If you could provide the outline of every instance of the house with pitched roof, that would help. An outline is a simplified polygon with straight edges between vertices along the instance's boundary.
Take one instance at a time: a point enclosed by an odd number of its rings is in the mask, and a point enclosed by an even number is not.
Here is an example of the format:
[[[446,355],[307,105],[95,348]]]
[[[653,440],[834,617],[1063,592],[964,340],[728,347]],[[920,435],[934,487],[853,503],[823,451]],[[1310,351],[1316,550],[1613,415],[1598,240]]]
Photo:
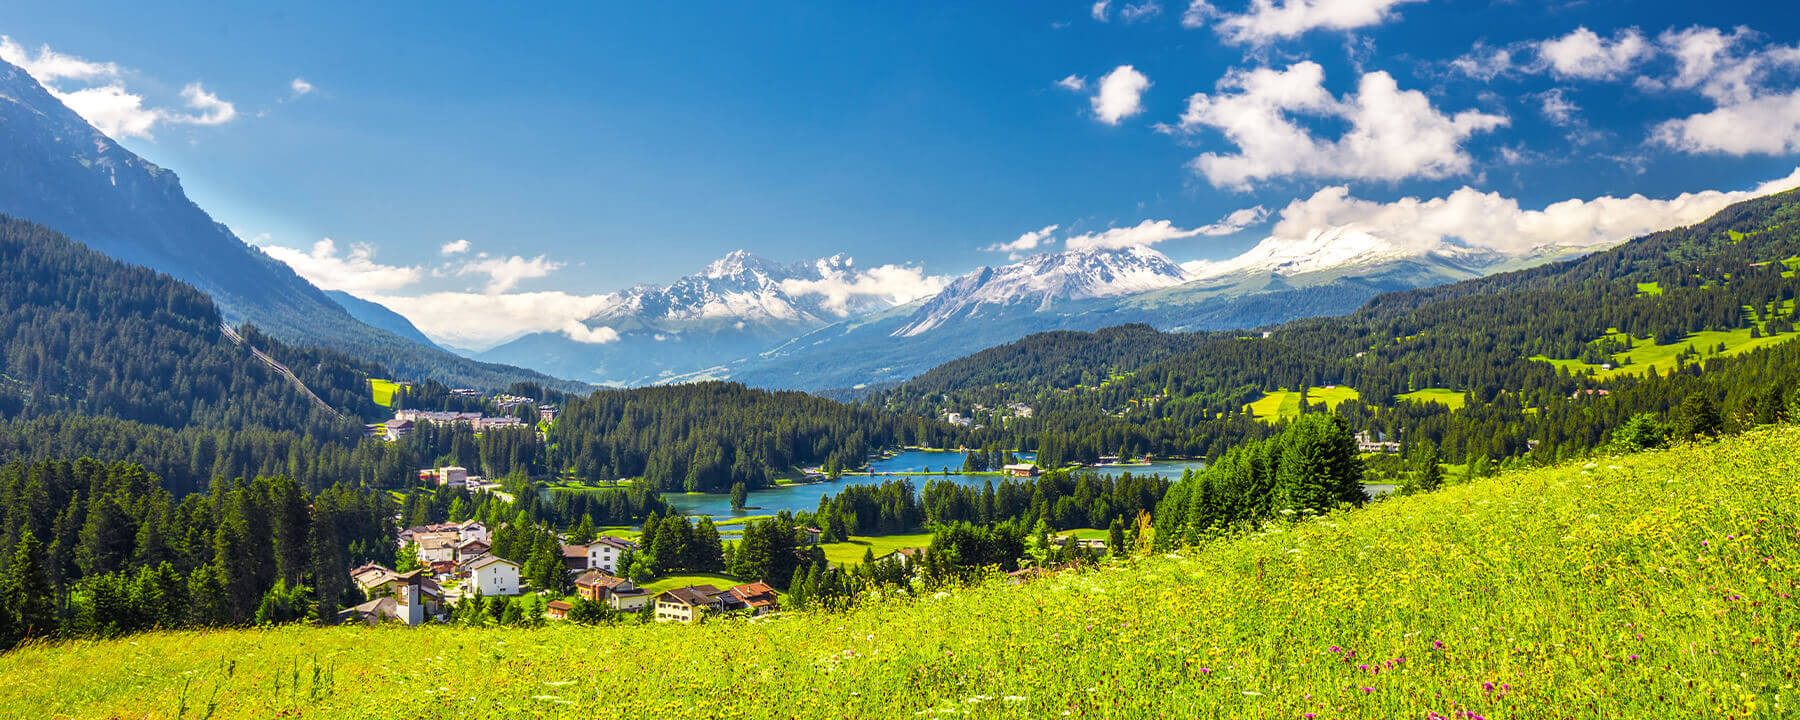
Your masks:
[[[729,596],[730,592],[723,592],[711,585],[697,585],[664,591],[655,597],[654,619],[659,622],[678,622],[686,624],[699,624],[705,616],[723,611],[725,602],[721,595]]]
[[[624,539],[610,536],[600,536],[586,546],[587,564],[584,570],[598,569],[616,575],[627,570],[619,565],[625,552],[638,550],[637,544]]]
[[[472,589],[485,596],[506,596],[520,594],[520,565],[493,555],[485,555],[467,562],[464,567],[469,576]]]
[[[775,589],[763,582],[753,582],[732,587],[728,592],[736,598],[746,609],[750,610],[752,615],[762,615],[779,611],[778,598]]]
[[[597,571],[590,571],[576,579],[577,594],[595,603],[603,603],[621,612],[634,612],[645,606],[651,600],[651,593],[637,586],[629,580]]]

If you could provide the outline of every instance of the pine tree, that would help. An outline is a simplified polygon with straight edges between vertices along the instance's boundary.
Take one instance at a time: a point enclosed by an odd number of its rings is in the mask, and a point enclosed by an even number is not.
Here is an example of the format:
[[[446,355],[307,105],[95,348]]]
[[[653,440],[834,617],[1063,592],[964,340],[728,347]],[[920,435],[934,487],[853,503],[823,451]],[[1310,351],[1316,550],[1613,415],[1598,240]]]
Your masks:
[[[1109,526],[1108,539],[1108,550],[1115,557],[1122,557],[1128,554],[1125,538],[1124,524],[1122,518],[1114,518]]]
[[[39,543],[29,529],[24,529],[15,546],[11,561],[0,575],[0,634],[0,649],[9,649],[25,639],[42,639],[54,635],[58,628],[54,592],[44,567],[44,560]]]
[[[591,515],[583,514],[580,524],[573,530],[570,536],[570,543],[580,545],[586,545],[593,542],[597,534]]]
[[[739,512],[743,511],[747,504],[747,497],[748,489],[744,482],[739,482],[732,485],[730,495],[731,510],[734,512]]]

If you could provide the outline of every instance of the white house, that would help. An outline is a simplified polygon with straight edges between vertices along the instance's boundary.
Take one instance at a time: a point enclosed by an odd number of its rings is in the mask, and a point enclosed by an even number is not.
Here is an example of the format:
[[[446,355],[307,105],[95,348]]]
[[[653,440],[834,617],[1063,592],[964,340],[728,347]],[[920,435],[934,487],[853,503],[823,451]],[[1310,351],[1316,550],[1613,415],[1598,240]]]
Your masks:
[[[505,596],[516,595],[520,593],[519,565],[494,555],[488,555],[473,561],[469,564],[470,578],[474,588],[485,596]]]
[[[601,536],[587,546],[587,570],[598,569],[614,575],[622,574],[618,563],[625,551],[637,549],[635,544],[619,538],[608,536]]]
[[[455,525],[461,543],[476,540],[486,543],[491,542],[488,530],[480,521],[471,519]]]

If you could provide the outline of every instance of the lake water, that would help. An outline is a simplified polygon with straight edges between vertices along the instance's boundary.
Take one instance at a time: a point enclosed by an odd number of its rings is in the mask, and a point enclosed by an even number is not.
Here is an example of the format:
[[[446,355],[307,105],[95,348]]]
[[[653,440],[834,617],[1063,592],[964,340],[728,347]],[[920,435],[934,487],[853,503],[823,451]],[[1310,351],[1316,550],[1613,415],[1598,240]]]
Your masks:
[[[838,480],[802,485],[785,486],[749,492],[746,510],[734,513],[730,508],[729,493],[692,495],[678,493],[666,493],[663,498],[675,509],[686,514],[712,516],[715,521],[751,515],[771,515],[782,511],[811,511],[816,509],[822,495],[835,495],[845,487],[856,485],[878,485],[887,481],[910,478],[917,489],[922,489],[930,480],[947,480],[962,485],[980,487],[991,480],[997,484],[1007,478],[995,475],[945,475],[941,472],[947,467],[952,470],[960,469],[965,458],[962,452],[903,451],[894,457],[869,462],[869,470],[873,475],[846,476]],[[1119,466],[1103,466],[1092,469],[1101,474],[1153,475],[1178,480],[1186,469],[1203,469],[1206,463],[1196,461],[1181,461]],[[1023,460],[1029,460],[1033,455],[1027,453],[1018,455]]]

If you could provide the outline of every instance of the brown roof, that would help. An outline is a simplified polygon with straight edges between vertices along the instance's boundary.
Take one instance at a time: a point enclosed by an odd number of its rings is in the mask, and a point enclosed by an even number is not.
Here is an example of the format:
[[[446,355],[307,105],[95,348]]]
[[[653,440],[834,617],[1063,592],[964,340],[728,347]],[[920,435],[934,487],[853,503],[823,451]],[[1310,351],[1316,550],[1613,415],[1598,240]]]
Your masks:
[[[567,611],[573,607],[570,603],[560,600],[557,600],[548,602],[547,608],[551,610],[558,610]]]
[[[585,559],[587,556],[587,550],[586,546],[580,545],[562,545],[562,554],[565,559],[581,558]]]
[[[721,591],[712,585],[698,585],[688,587],[676,588],[666,591],[662,594],[668,595],[685,604],[692,606],[698,606],[712,604],[715,598]]]
[[[625,578],[610,575],[600,571],[590,571],[578,577],[575,583],[579,586],[590,586],[606,588],[618,591],[625,587],[630,587],[631,583]]]
[[[776,591],[770,586],[762,582],[754,582],[733,587],[728,591],[747,604],[754,607],[772,607],[776,605],[777,599]]]

